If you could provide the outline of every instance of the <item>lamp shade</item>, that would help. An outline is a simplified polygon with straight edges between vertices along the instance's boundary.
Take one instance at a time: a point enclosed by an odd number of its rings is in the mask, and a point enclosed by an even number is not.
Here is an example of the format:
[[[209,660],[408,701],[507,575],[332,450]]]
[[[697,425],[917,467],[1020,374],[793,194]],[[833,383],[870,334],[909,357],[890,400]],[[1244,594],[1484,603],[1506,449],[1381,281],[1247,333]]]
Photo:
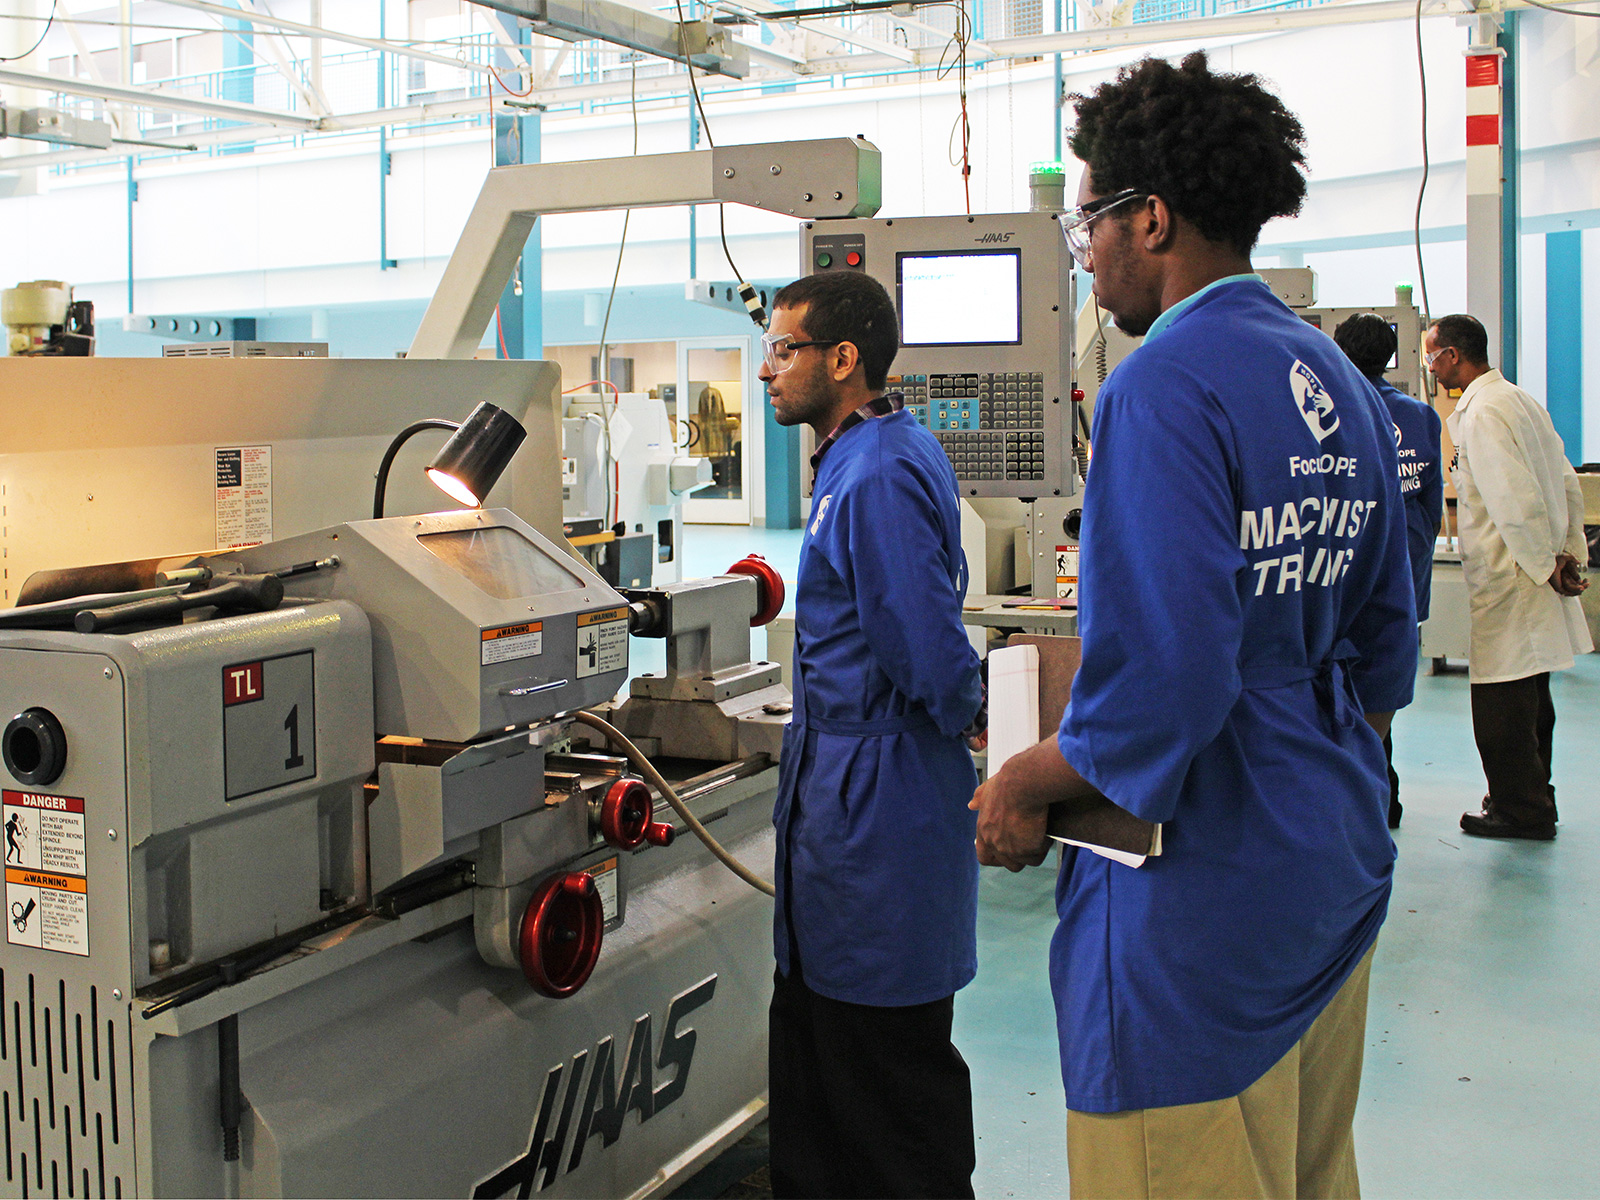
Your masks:
[[[478,405],[447,441],[426,469],[429,478],[450,496],[468,506],[479,506],[493,487],[526,437],[526,431],[515,418],[491,403],[483,402]]]

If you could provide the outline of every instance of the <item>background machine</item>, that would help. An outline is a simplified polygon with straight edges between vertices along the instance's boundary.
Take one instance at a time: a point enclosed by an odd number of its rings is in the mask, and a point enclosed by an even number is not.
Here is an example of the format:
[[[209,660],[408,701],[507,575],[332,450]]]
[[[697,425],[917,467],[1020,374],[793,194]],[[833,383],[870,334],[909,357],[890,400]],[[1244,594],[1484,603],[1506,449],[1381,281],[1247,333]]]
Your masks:
[[[955,470],[961,495],[974,516],[964,540],[973,580],[968,593],[1004,593],[1014,585],[1030,588],[1033,596],[1056,597],[1059,578],[1076,577],[1075,561],[1079,471],[1074,456],[1076,412],[1072,319],[1076,307],[1073,265],[1054,213],[1026,213],[807,222],[802,233],[802,267],[808,271],[860,271],[876,278],[895,300],[901,317],[901,345],[889,386],[905,392],[908,408],[939,438]]]
[[[750,629],[781,606],[781,579],[750,560],[713,579],[616,589],[563,539],[561,383],[553,363],[442,361],[469,356],[544,196],[602,195],[602,206],[730,200],[842,216],[876,209],[878,153],[842,139],[667,155],[614,162],[494,170],[408,359],[12,359],[0,363],[12,431],[0,456],[7,609],[0,609],[0,708],[7,920],[0,950],[0,1190],[13,1195],[653,1195],[668,1189],[763,1117],[771,909],[715,857],[730,854],[755,883],[770,873],[776,754],[789,707],[774,664],[751,661]],[[481,509],[438,513],[419,438],[394,457],[386,517],[366,518],[373,467],[396,430],[455,426],[438,397],[491,402],[521,422],[527,438]],[[666,672],[629,680],[630,636],[666,638]]]

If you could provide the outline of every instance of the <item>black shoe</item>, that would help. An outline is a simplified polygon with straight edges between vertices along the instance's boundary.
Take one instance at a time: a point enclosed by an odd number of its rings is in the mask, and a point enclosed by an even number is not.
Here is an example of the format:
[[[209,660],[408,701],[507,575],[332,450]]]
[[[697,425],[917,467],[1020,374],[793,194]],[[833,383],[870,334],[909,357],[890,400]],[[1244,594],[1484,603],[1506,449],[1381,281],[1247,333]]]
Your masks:
[[[1467,813],[1462,815],[1460,823],[1461,829],[1468,835],[1486,838],[1550,841],[1556,837],[1555,822],[1515,823],[1496,815]]]
[[[1403,811],[1402,803],[1397,798],[1391,800],[1388,812],[1388,828],[1394,830],[1400,827]]]

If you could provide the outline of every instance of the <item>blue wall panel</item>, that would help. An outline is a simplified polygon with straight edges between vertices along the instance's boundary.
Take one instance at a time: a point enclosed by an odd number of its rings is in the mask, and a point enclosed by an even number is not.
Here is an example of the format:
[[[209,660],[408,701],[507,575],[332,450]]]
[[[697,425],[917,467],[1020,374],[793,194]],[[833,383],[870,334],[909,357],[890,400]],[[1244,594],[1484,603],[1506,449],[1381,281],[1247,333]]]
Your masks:
[[[1556,430],[1563,441],[1568,458],[1576,465],[1583,461],[1583,394],[1582,231],[1577,229],[1546,234],[1546,272],[1547,406]]]

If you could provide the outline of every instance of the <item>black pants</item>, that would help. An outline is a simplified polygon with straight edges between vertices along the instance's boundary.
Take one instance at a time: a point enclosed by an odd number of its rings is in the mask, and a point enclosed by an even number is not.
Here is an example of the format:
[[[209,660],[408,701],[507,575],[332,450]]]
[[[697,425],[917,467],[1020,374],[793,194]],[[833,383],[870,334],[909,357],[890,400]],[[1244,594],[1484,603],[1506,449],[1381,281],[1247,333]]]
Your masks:
[[[1558,819],[1551,780],[1551,761],[1555,713],[1550,693],[1548,672],[1513,681],[1471,685],[1471,703],[1475,738],[1488,784],[1490,809],[1505,820],[1517,824],[1547,824]]]
[[[1399,777],[1393,763],[1392,729],[1384,734],[1382,742],[1386,757],[1388,776],[1391,787],[1388,822],[1391,828],[1397,828],[1401,820],[1402,806],[1400,799]]]
[[[976,1161],[968,1067],[951,1041],[953,997],[910,1007],[874,1007],[831,1000],[810,990],[795,971],[788,980],[777,974],[770,1014],[769,1121],[772,1186],[776,1198],[973,1197],[971,1177]]]

